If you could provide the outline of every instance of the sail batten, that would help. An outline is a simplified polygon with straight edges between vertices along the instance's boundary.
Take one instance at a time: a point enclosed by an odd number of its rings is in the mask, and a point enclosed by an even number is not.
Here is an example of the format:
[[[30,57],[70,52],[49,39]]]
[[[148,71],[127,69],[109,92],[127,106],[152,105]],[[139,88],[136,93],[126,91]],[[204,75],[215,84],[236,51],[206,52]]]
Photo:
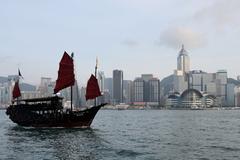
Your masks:
[[[85,94],[86,100],[93,99],[99,96],[101,96],[101,93],[99,87],[98,82],[95,76],[93,75],[91,75],[90,79],[89,79],[87,84],[86,95]]]
[[[68,52],[64,52],[64,54],[59,64],[58,78],[56,82],[56,85],[54,89],[54,94],[55,94],[61,90],[70,86],[73,86],[75,82],[74,67],[72,56],[71,58],[67,53]]]

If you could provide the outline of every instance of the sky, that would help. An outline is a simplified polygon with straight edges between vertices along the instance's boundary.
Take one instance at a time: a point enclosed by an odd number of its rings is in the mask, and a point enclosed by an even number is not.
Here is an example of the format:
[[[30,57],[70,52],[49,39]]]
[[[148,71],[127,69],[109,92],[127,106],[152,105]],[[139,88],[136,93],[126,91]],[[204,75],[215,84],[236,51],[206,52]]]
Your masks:
[[[0,76],[12,75],[17,73],[19,67],[26,83],[39,84],[41,77],[50,77],[54,80],[57,78],[58,64],[65,50],[69,53],[74,52],[75,71],[78,81],[84,85],[89,77],[94,71],[95,62],[97,56],[99,63],[99,70],[104,71],[106,77],[111,77],[113,69],[121,69],[124,73],[124,79],[133,80],[143,74],[151,73],[160,79],[172,74],[177,64],[177,57],[183,43],[189,54],[191,63],[191,70],[202,70],[210,73],[222,69],[226,69],[229,77],[236,78],[240,73],[239,69],[240,65],[239,61],[240,57],[240,20],[240,0],[203,0],[199,1],[193,0],[92,0],[88,1],[82,0],[43,0],[39,1],[25,0],[0,0]]]

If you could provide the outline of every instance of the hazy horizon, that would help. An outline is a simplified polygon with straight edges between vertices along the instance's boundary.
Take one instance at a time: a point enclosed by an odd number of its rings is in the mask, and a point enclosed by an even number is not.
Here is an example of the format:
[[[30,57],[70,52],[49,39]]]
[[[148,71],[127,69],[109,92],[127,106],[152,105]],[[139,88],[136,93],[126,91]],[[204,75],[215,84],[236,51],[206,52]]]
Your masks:
[[[239,26],[240,12],[240,1],[236,0],[209,0],[197,1],[191,0],[187,1],[181,0],[160,1],[156,0],[130,0],[112,1],[108,0],[96,1],[84,1],[80,0],[66,1],[48,0],[38,1],[23,0],[21,1],[0,1],[0,17],[2,21],[0,28],[0,76],[4,76],[17,74],[17,69],[20,68],[25,82],[35,84],[40,84],[40,77],[50,77],[55,81],[58,69],[58,64],[64,52],[75,52],[75,70],[80,84],[85,84],[91,73],[94,73],[94,67],[97,56],[99,60],[99,70],[104,71],[106,77],[111,77],[113,69],[121,69],[124,73],[124,79],[132,79],[148,72],[161,79],[173,73],[173,70],[176,69],[178,52],[179,52],[183,43],[190,56],[191,70],[202,70],[210,73],[222,69],[226,69],[229,77],[235,78],[240,74],[238,70],[239,66],[238,59],[240,30]]]

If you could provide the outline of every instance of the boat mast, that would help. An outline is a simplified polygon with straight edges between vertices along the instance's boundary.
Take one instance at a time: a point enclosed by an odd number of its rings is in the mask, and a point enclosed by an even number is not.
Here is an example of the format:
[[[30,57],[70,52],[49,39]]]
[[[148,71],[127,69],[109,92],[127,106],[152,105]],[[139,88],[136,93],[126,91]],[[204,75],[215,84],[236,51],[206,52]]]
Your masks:
[[[20,78],[23,78],[19,68],[18,69],[18,75],[17,79],[18,87],[19,87]],[[17,98],[17,105],[19,105],[19,95]],[[21,90],[20,93],[21,94]],[[20,96],[21,96],[22,95],[20,95]]]
[[[72,105],[73,95],[72,84],[71,86],[71,113],[72,111]],[[71,55],[72,59],[73,60],[74,55],[73,51]]]
[[[19,105],[19,97],[17,97],[17,105]],[[20,77],[18,75],[18,81],[17,79],[18,82],[17,82],[19,86],[19,82]]]
[[[17,105],[19,105],[19,98],[17,98]]]
[[[97,80],[97,72],[98,62],[98,58],[96,58],[95,72],[95,76]],[[96,97],[94,103],[96,107],[97,104],[97,99]]]

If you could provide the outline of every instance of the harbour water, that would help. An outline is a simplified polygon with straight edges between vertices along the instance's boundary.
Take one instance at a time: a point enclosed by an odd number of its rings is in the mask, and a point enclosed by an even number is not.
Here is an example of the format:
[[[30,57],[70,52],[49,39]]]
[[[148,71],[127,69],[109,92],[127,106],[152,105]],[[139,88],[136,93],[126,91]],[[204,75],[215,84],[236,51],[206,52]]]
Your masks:
[[[50,129],[44,128],[40,129],[20,127],[10,121],[6,115],[4,110],[0,110],[0,160],[25,159],[25,160],[36,159],[44,159],[48,160],[59,159],[101,159],[105,160],[134,159],[152,160],[156,159],[173,160],[171,159],[184,160],[191,159],[202,160],[215,159],[221,160],[226,159],[230,160],[235,159],[240,160],[240,110],[199,110],[195,111],[187,110],[123,110],[119,111],[115,110],[101,110],[97,115],[90,129],[66,129],[54,128]]]

